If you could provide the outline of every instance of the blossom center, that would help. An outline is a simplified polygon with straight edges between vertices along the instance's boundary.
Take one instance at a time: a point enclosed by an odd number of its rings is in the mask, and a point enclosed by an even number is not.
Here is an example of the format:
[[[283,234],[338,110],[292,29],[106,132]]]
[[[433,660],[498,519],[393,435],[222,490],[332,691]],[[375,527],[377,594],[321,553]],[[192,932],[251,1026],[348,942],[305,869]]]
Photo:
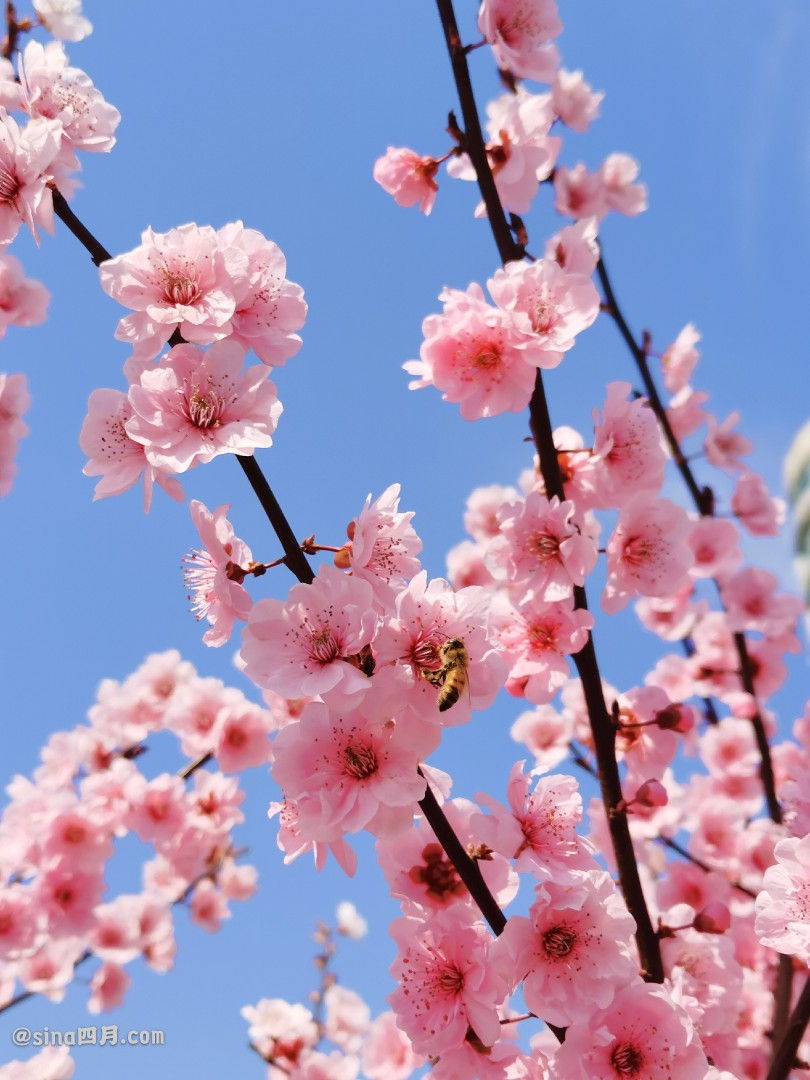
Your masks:
[[[438,990],[444,994],[451,996],[456,996],[460,994],[464,987],[464,977],[462,972],[458,968],[453,965],[447,965],[437,973],[436,984]]]
[[[490,370],[497,367],[501,361],[501,352],[498,346],[493,342],[487,342],[480,345],[475,349],[471,357],[472,365],[479,369]]]
[[[465,893],[465,887],[439,844],[432,843],[425,846],[422,853],[423,863],[413,866],[407,874],[412,883],[424,885],[429,895],[440,901]]]
[[[545,932],[542,939],[543,947],[547,955],[553,957],[563,957],[568,955],[572,950],[576,941],[576,934],[566,926],[557,926]]]
[[[333,662],[339,655],[339,646],[330,629],[326,627],[317,632],[310,635],[309,656],[317,662],[323,665]]]
[[[624,1043],[616,1046],[611,1055],[611,1064],[617,1074],[622,1077],[633,1077],[640,1074],[640,1070],[644,1062],[642,1053],[632,1044]]]
[[[538,561],[543,562],[557,558],[559,553],[559,538],[551,534],[546,532],[532,534],[527,545],[530,552],[537,557]]]
[[[378,763],[373,747],[364,745],[349,744],[343,750],[344,766],[344,772],[353,778],[358,780],[367,779],[377,771]]]
[[[185,306],[191,305],[199,298],[200,292],[197,282],[190,278],[164,271],[164,296],[169,303]]]
[[[6,166],[0,165],[0,201],[11,204],[15,203],[21,186],[18,178],[15,172],[9,170]]]

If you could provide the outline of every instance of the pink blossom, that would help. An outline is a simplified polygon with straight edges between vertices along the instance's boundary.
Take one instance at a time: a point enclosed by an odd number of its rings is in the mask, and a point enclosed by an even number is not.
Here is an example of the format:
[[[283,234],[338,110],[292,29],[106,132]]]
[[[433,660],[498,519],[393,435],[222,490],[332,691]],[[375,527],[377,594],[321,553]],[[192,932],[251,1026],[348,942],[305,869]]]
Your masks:
[[[325,1012],[324,1027],[325,1035],[347,1054],[357,1053],[360,1049],[370,1021],[370,1009],[358,993],[334,983],[325,990],[324,997]]]
[[[594,542],[581,534],[572,521],[575,505],[569,501],[560,502],[556,495],[550,500],[536,492],[531,492],[523,502],[502,506],[498,515],[501,527],[501,540],[491,548],[490,556],[494,564],[505,569],[511,583],[528,598],[550,602],[572,596],[574,586],[581,586],[596,563],[597,553]]]
[[[16,467],[13,460],[19,440],[28,433],[28,428],[21,418],[30,405],[31,399],[27,389],[27,382],[24,375],[0,373],[0,496],[8,495],[11,490],[13,477],[16,473]]]
[[[311,1012],[300,1004],[291,1005],[281,999],[262,999],[254,1006],[246,1006],[241,1009],[241,1015],[248,1021],[250,1042],[264,1059],[278,1059],[282,1065],[295,1066],[303,1050],[313,1048],[318,1041],[319,1032]]]
[[[669,393],[674,394],[682,392],[686,388],[700,355],[695,347],[702,337],[692,324],[688,323],[679,333],[674,342],[667,346],[662,355],[661,360],[665,386]]]
[[[203,550],[193,550],[182,559],[186,564],[183,575],[186,586],[191,589],[192,611],[198,621],[207,618],[210,627],[203,635],[203,643],[217,648],[229,640],[235,619],[245,621],[248,617],[252,602],[249,594],[242,584],[244,573],[253,562],[250,550],[244,542],[235,536],[232,525],[227,519],[228,505],[217,507],[212,513],[200,501],[192,500],[189,505],[192,518],[199,535]]]
[[[555,169],[553,181],[555,194],[555,208],[558,213],[580,220],[591,218],[602,219],[608,211],[605,186],[601,172],[588,173],[584,165],[580,163],[570,169],[561,166]]]
[[[52,178],[51,166],[61,146],[61,124],[54,120],[30,120],[23,129],[0,107],[0,245],[8,244],[15,238],[21,224],[27,224],[38,243],[37,225],[49,233],[54,231],[52,195],[47,185]]]
[[[97,906],[94,913],[96,921],[89,939],[89,946],[95,955],[103,961],[119,965],[129,963],[140,955],[142,947],[140,917],[143,908],[138,897],[122,895],[111,902]]]
[[[706,423],[709,414],[701,408],[708,399],[709,395],[702,391],[695,391],[689,386],[684,386],[671,400],[665,411],[675,438],[681,441],[698,429],[702,424]]]
[[[0,339],[4,336],[9,325],[24,326],[37,325],[44,322],[50,297],[48,290],[39,282],[25,277],[22,266],[14,256],[0,253]]]
[[[103,881],[99,872],[84,872],[71,869],[69,865],[60,863],[40,875],[34,888],[38,904],[46,920],[50,933],[54,938],[80,934],[90,929],[94,923],[93,908],[98,903],[103,887]]]
[[[29,41],[20,57],[21,88],[23,93],[22,108],[29,116],[59,121],[62,126],[62,151],[60,155],[70,167],[76,168],[74,150],[110,152],[115,143],[114,132],[120,121],[120,112],[106,101],[84,72],[68,65],[63,46],[56,40],[44,46],[36,41]]]
[[[735,956],[735,945],[731,938],[689,927],[690,923],[699,919],[693,909],[685,905],[680,905],[666,913],[662,918],[663,924],[685,928],[661,940],[661,954],[667,976],[694,1022],[708,1033],[727,1031],[736,1024],[742,987],[742,970]]]
[[[562,269],[571,274],[583,274],[589,277],[596,268],[600,253],[597,238],[597,218],[586,218],[571,225],[565,226],[547,241],[544,255],[549,259],[553,259]]]
[[[83,951],[80,937],[69,937],[62,940],[47,940],[34,954],[27,956],[19,962],[17,976],[24,989],[36,994],[41,994],[53,1002],[61,1002],[65,996],[65,989],[74,977],[74,968]]]
[[[130,386],[129,397],[134,414],[126,423],[126,434],[144,446],[147,460],[157,468],[181,473],[198,463],[207,463],[220,454],[229,453],[252,457],[255,449],[269,447],[282,407],[277,398],[275,384],[267,379],[268,369],[261,364],[242,371],[243,349],[235,341],[221,341],[204,351],[188,344],[174,346],[153,368],[142,371],[138,380]]]
[[[133,356],[139,360],[155,357],[176,328],[186,341],[200,345],[212,343],[228,336],[236,309],[236,298],[244,296],[249,284],[249,261],[247,253],[235,245],[223,247],[219,235],[212,227],[187,224],[161,235],[148,229],[143,233],[141,246],[102,264],[99,270],[102,289],[134,313],[120,320],[115,333],[117,339],[133,344]]]
[[[693,561],[692,553],[686,543],[689,521],[684,510],[664,498],[651,501],[644,495],[638,495],[620,511],[618,523],[607,545],[607,581],[601,600],[603,610],[610,614],[622,609],[629,598],[640,593],[646,596],[668,596],[680,588]]]
[[[594,426],[593,461],[596,467],[595,480],[597,493],[605,506],[622,506],[642,492],[651,495],[656,494],[662,485],[666,455],[662,447],[657,420],[646,399],[626,400],[631,390],[630,384],[625,382],[613,382],[607,385],[607,395],[600,420],[594,410]]]
[[[346,557],[353,576],[363,579],[371,585],[378,607],[384,610],[390,606],[395,595],[421,567],[416,555],[422,550],[422,542],[410,523],[414,512],[399,513],[400,484],[391,484],[372,504],[370,493],[357,519],[350,524],[348,531],[350,541],[346,548]]]
[[[91,995],[88,1001],[87,1008],[90,1013],[105,1012],[118,1007],[123,1003],[127,991],[132,983],[130,977],[122,967],[114,963],[106,962],[96,968],[90,980]]]
[[[575,832],[582,818],[582,802],[575,779],[568,776],[541,776],[538,769],[527,775],[523,773],[523,761],[512,765],[507,786],[508,810],[487,794],[477,793],[476,800],[491,813],[487,816],[476,814],[471,823],[488,847],[514,861],[515,869],[521,872],[530,872],[541,878],[552,877],[567,882],[570,870],[590,870],[593,862],[587,846]],[[536,781],[530,792],[533,777]]]
[[[425,794],[425,779],[417,774],[420,755],[418,747],[414,748],[407,727],[384,717],[371,718],[356,708],[343,715],[319,702],[305,707],[299,723],[285,728],[275,738],[272,775],[287,797],[298,803],[298,825],[303,834],[313,840],[330,841],[364,828],[375,834],[390,835],[410,826],[416,802]]]
[[[430,156],[421,156],[414,151],[407,148],[397,148],[389,146],[384,155],[376,160],[373,170],[373,178],[387,193],[393,196],[397,204],[402,207],[410,207],[416,204],[425,215],[429,215],[433,206],[438,188],[435,178],[439,163]]]
[[[638,967],[631,944],[635,926],[609,874],[599,870],[570,872],[562,882],[547,880],[537,885],[528,918],[512,916],[492,950],[493,967],[514,987],[523,979],[523,995],[528,1007],[548,1022],[561,1026],[587,1020],[595,1010],[610,1005],[615,993],[638,977]]]
[[[785,517],[786,505],[783,499],[771,496],[761,475],[745,470],[737,478],[731,500],[731,509],[746,530],[753,535],[764,536],[776,535]]]
[[[804,963],[810,963],[810,836],[785,838],[778,842],[774,850],[775,863],[765,871],[762,888],[755,902],[756,913],[755,933],[762,944],[783,954],[795,956]]]
[[[742,561],[742,554],[738,546],[738,531],[733,522],[711,517],[702,517],[693,522],[687,540],[694,556],[694,563],[690,571],[692,578],[724,578],[735,571]]]
[[[549,42],[563,31],[554,0],[483,0],[479,10],[478,28],[490,44],[499,67],[510,71],[519,78],[528,78],[541,82],[551,82],[558,64],[557,50]]]
[[[643,626],[666,641],[680,641],[689,634],[708,609],[706,600],[693,601],[693,587],[691,581],[686,581],[681,588],[669,596],[660,598],[646,597],[638,600],[635,605],[636,612]],[[690,573],[695,573],[693,567]],[[691,532],[689,540],[691,546]]]
[[[397,1016],[398,1023],[409,1037],[416,1052],[431,1055],[441,1054],[458,1046],[464,1041],[469,1027],[486,1047],[495,1043],[501,1037],[497,1007],[505,996],[505,983],[492,969],[488,955],[491,939],[488,931],[482,924],[466,925],[448,912],[441,912],[426,920],[409,917],[394,920],[389,929],[399,949],[390,970],[399,985],[388,999]]]
[[[709,1067],[698,1036],[685,1012],[677,1006],[663,987],[637,982],[618,991],[609,1007],[586,1017],[567,1028],[565,1041],[559,1049],[554,1060],[557,1075],[568,1080],[587,1080],[597,1077],[607,1080],[624,1080],[628,1077],[646,1080],[709,1080]]]
[[[247,677],[258,685],[292,698],[328,694],[351,695],[368,689],[368,677],[359,669],[357,657],[373,638],[378,618],[372,607],[372,588],[366,581],[347,575],[331,566],[322,564],[313,583],[293,585],[286,601],[263,599],[253,607],[243,634],[241,656]]]
[[[368,934],[368,923],[358,912],[354,905],[348,901],[343,901],[337,905],[335,914],[337,931],[353,940],[360,940]]]
[[[300,349],[302,342],[296,331],[303,327],[307,312],[303,289],[298,285],[286,279],[286,260],[279,247],[256,230],[244,228],[241,221],[220,228],[217,234],[220,246],[227,253],[234,250],[243,252],[248,258],[247,279],[240,289],[241,276],[234,279],[232,285],[236,299],[236,308],[231,318],[231,334],[246,350],[250,349],[268,366],[281,366]]]
[[[129,435],[126,424],[134,417],[134,411],[126,395],[120,391],[112,389],[97,389],[92,392],[88,400],[88,413],[83,422],[79,437],[80,447],[89,459],[83,470],[84,475],[101,477],[94,490],[94,500],[119,494],[133,486],[142,474],[144,479],[144,510],[148,511],[151,504],[153,485],[155,481],[170,497],[181,502],[184,497],[179,482],[169,473],[147,462],[144,446]]]
[[[804,609],[799,597],[783,593],[776,594],[778,579],[772,574],[760,568],[749,567],[740,571],[723,583],[721,593],[729,627],[734,632],[757,631],[767,638],[776,638],[794,629],[797,619]]]
[[[92,32],[92,25],[82,14],[82,0],[33,0],[33,6],[43,25],[57,38],[67,41],[80,41]]]
[[[594,92],[584,79],[582,71],[569,72],[562,67],[556,71],[552,88],[552,103],[557,114],[566,126],[577,132],[585,132],[592,121],[599,116],[599,105],[605,95],[601,92]]]
[[[497,587],[495,579],[485,561],[485,552],[482,546],[470,541],[463,541],[446,552],[447,577],[454,589],[458,590],[470,586],[479,586],[493,588]]]
[[[503,650],[503,657],[510,666],[509,679],[521,682],[525,698],[534,704],[543,704],[551,700],[569,678],[569,668],[566,656],[579,652],[588,641],[588,632],[593,625],[593,617],[588,611],[574,610],[572,600],[547,603],[534,597],[527,600],[517,608],[497,607],[493,623],[493,636]]]
[[[487,487],[480,487],[473,490],[468,497],[463,518],[466,531],[476,540],[483,543],[499,535],[501,527],[499,516],[499,511],[502,505],[516,502],[520,496],[514,487],[494,484]]]
[[[739,456],[750,454],[753,448],[750,441],[738,433],[732,431],[739,419],[739,413],[733,412],[719,425],[713,415],[707,414],[708,433],[704,441],[704,450],[708,461],[727,472],[731,473],[742,470],[744,466],[738,460]]]
[[[393,1012],[384,1012],[372,1021],[362,1051],[362,1067],[364,1075],[370,1080],[409,1080],[413,1072],[420,1067],[424,1059],[415,1053],[407,1036],[399,1027]]]
[[[399,595],[396,602],[397,615],[382,626],[375,640],[377,663],[374,680],[387,683],[385,690],[390,696],[391,707],[401,711],[406,703],[432,724],[456,725],[468,721],[471,709],[485,709],[490,705],[503,682],[505,667],[490,638],[488,628],[490,597],[484,588],[472,586],[454,592],[444,579],[438,578],[428,582],[426,572],[421,570]],[[425,671],[438,672],[442,665],[440,654],[442,646],[450,639],[462,640],[468,657],[466,668],[466,688],[452,708],[440,712],[437,706],[437,688],[425,675]]]
[[[245,701],[241,708],[225,708],[220,711],[212,731],[214,739],[214,755],[223,772],[238,772],[267,763],[271,755],[271,745],[269,739],[269,716],[267,712],[251,702]]]
[[[674,756],[678,746],[678,737],[668,724],[675,708],[666,693],[657,686],[633,687],[619,696],[618,728],[616,735],[616,751],[618,757],[623,758],[628,771],[628,782],[637,785],[652,778],[661,778]],[[656,722],[660,715],[664,720],[664,726]]]
[[[30,890],[20,884],[4,884],[0,889],[0,958],[5,961],[12,960],[28,951],[33,944],[37,933],[38,912]]]
[[[82,871],[91,874],[101,871],[105,862],[109,859],[113,851],[112,839],[106,826],[101,824],[79,806],[71,806],[52,817],[45,829],[40,841],[41,847],[40,856],[45,866],[60,866],[65,869]]]
[[[558,764],[567,756],[570,740],[573,733],[570,717],[563,715],[549,705],[539,705],[532,710],[522,713],[515,721],[510,730],[511,739],[525,746],[534,755],[536,765],[551,768]]]
[[[329,851],[333,854],[336,860],[347,876],[353,876],[357,867],[357,855],[342,837],[328,842],[321,842],[303,837],[299,821],[299,805],[293,800],[284,798],[282,802],[271,802],[268,811],[268,818],[279,817],[279,827],[276,845],[285,853],[284,861],[285,865],[293,861],[300,855],[307,851],[312,850],[316,869],[320,871],[324,867]]]
[[[189,900],[189,914],[191,921],[209,932],[215,932],[220,929],[222,920],[231,916],[226,900],[214,882],[204,878],[195,885]]]
[[[600,168],[600,173],[603,181],[606,202],[609,208],[626,215],[634,216],[647,209],[647,194],[645,184],[634,183],[639,171],[638,163],[630,155],[615,153],[607,157]]]
[[[12,1062],[0,1068],[1,1080],[70,1080],[74,1073],[75,1062],[70,1057],[70,1047],[61,1046],[48,1046],[24,1062]]]
[[[446,289],[439,297],[444,303],[444,314],[427,316],[423,323],[424,341],[420,350],[420,360],[408,361],[402,366],[408,373],[418,377],[409,383],[410,390],[433,385],[443,393],[443,400],[459,403],[462,418],[470,420],[523,410],[529,402],[534,386],[536,365],[544,355],[535,338],[517,325],[509,314],[486,303],[480,286],[471,283],[466,292]]]
[[[557,262],[544,258],[531,263],[511,262],[497,271],[487,284],[495,303],[501,308],[512,313],[518,324],[526,333],[536,335],[542,353],[538,359],[533,352],[530,362],[541,368],[552,368],[559,364],[563,354],[573,346],[576,336],[592,324],[599,312],[599,296],[589,276],[564,271]]]

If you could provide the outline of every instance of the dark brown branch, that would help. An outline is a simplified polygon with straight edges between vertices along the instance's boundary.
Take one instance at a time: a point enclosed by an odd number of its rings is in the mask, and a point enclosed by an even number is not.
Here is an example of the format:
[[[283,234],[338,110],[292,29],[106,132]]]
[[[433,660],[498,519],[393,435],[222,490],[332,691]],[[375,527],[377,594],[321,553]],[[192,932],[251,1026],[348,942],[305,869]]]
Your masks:
[[[54,188],[52,192],[54,212],[85,248],[89,253],[94,264],[98,266],[112,258],[111,253],[107,251],[77,217],[70,208],[67,202],[60,192]]]
[[[601,679],[592,638],[590,633],[585,647],[573,658],[581,680],[592,730],[603,801],[618,871],[620,887],[629,910],[636,922],[636,938],[646,980],[662,983],[664,976],[658,940],[644,897],[626,815],[612,813],[623,797],[615,751],[614,729],[604,698]],[[492,233],[503,262],[523,257],[523,251],[513,240],[489,165],[468,69],[465,51],[461,44],[451,0],[436,0],[451,61],[465,125],[464,148],[475,167],[479,188],[486,207]],[[541,373],[538,369],[529,409],[529,423],[538,453],[547,496],[565,498],[562,478]],[[587,600],[584,588],[575,588],[574,595],[576,608],[587,610]]]
[[[624,317],[615,295],[603,258],[599,259],[596,269],[606,297],[605,310],[610,314],[635,361],[646,390],[650,405],[658,420],[678,469],[688,489],[699,514],[704,517],[714,515],[714,497],[710,488],[698,485],[688,459],[683,455],[650,372],[646,350],[638,344]],[[734,640],[740,667],[740,677],[744,688],[753,700],[756,712],[751,720],[760,757],[760,774],[769,814],[774,822],[781,823],[782,815],[775,788],[775,781],[769,746],[753,683],[753,670],[744,633],[735,633]]]
[[[765,1080],[786,1080],[794,1067],[795,1057],[810,1018],[810,978],[808,978],[804,986],[794,1009],[788,1020],[784,1037],[777,1048]]]

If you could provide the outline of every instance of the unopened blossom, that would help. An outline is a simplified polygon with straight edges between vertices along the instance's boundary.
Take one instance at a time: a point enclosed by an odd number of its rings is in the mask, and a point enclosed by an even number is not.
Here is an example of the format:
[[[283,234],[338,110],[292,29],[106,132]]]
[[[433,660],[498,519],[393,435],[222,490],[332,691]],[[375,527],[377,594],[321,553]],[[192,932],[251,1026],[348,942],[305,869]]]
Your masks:
[[[220,341],[204,351],[190,344],[175,345],[156,365],[141,372],[139,379],[130,386],[129,397],[134,414],[126,423],[127,435],[143,445],[148,462],[163,471],[182,472],[199,463],[207,463],[220,454],[231,453],[252,457],[255,449],[269,447],[282,409],[266,365],[256,365],[243,371],[243,349],[236,341]]]
[[[438,188],[435,178],[439,163],[431,156],[422,156],[409,148],[388,146],[385,154],[376,160],[373,170],[373,178],[395,201],[400,207],[410,207],[418,204],[418,209],[426,215],[430,215]]]
[[[607,580],[601,601],[603,609],[610,615],[624,607],[628,599],[638,594],[646,596],[669,596],[682,586],[693,560],[692,553],[686,543],[690,523],[684,510],[665,499],[652,500],[642,494],[630,501],[621,511],[617,525],[607,545]]]
[[[571,873],[561,881],[546,880],[536,886],[535,899],[529,910],[529,917],[512,916],[492,949],[492,966],[514,987],[523,979],[523,995],[528,1007],[546,1021],[561,1026],[588,1020],[595,1010],[609,1006],[616,992],[632,983],[638,976],[638,964],[631,947],[635,925],[609,874],[599,869]]]
[[[756,935],[762,944],[781,953],[796,957],[804,963],[810,963],[810,836],[786,838],[778,842],[774,850],[775,863],[765,871],[761,890],[756,901]]]
[[[748,532],[757,536],[767,536],[776,535],[785,517],[786,505],[783,499],[771,496],[763,479],[759,474],[747,470],[740,473],[736,481],[731,500],[731,507],[734,514]]]
[[[275,737],[272,776],[287,796],[299,803],[298,825],[303,835],[313,840],[330,841],[364,828],[375,834],[390,835],[409,827],[416,804],[424,796],[425,780],[417,771],[421,754],[405,724],[401,725],[382,716],[374,716],[371,710],[356,708],[341,713],[317,702],[306,707],[298,723],[285,728]]]
[[[224,246],[214,228],[187,224],[163,234],[145,229],[140,247],[105,262],[99,268],[101,286],[114,299],[134,312],[120,320],[115,332],[116,339],[131,343],[135,358],[146,359],[156,356],[176,329],[186,341],[200,345],[213,343],[231,334],[231,320],[236,311],[237,297],[242,297],[249,286],[249,258],[245,251],[233,244]]]
[[[708,432],[704,441],[704,451],[709,462],[729,473],[740,472],[744,467],[738,457],[752,453],[753,446],[750,440],[733,430],[740,418],[738,413],[733,412],[720,424],[710,413],[707,418]]]
[[[478,14],[478,28],[492,47],[496,62],[500,68],[510,71],[515,76],[548,83],[553,79],[558,63],[557,51],[549,42],[563,31],[554,0],[483,0]]]
[[[605,199],[608,207],[613,210],[630,216],[634,216],[647,209],[647,194],[645,185],[635,182],[639,169],[638,163],[630,155],[615,153],[607,157],[600,168],[601,177],[604,185]]]
[[[664,988],[639,981],[618,991],[609,1008],[592,1013],[570,1026],[553,1062],[552,1075],[569,1080],[590,1080],[595,1077],[605,1080],[709,1080],[709,1066],[698,1036],[685,1011],[678,1007]]]
[[[661,362],[665,387],[671,394],[675,394],[683,390],[689,382],[693,371],[699,359],[699,354],[695,346],[701,340],[701,336],[692,323],[688,323],[679,333],[673,342],[667,346],[662,355]]]
[[[82,0],[33,0],[33,6],[43,25],[58,39],[73,42],[82,40],[92,32],[92,24],[84,16],[82,10]]]
[[[4,336],[9,325],[28,326],[41,324],[45,319],[50,296],[48,290],[39,282],[25,277],[22,266],[14,256],[7,254],[0,254],[0,339]]]
[[[389,928],[399,951],[390,971],[398,985],[388,999],[397,1017],[398,1025],[408,1034],[415,1052],[431,1055],[441,1054],[458,1046],[464,1041],[469,1027],[486,1047],[494,1043],[500,1038],[500,1026],[497,1008],[505,996],[506,982],[493,970],[489,955],[491,936],[482,923],[471,925],[448,911],[432,915],[428,920],[407,917],[395,920]]]
[[[493,564],[505,570],[510,582],[527,598],[548,602],[564,599],[573,594],[574,587],[583,585],[585,578],[595,566],[597,557],[596,545],[591,539],[582,535],[573,523],[574,505],[569,501],[561,502],[555,494],[550,500],[536,492],[531,492],[524,501],[502,506],[498,514],[501,530],[500,539],[491,546],[490,557]]]
[[[662,447],[657,419],[647,399],[626,400],[632,389],[629,383],[619,381],[608,384],[606,397],[601,416],[594,409],[594,428],[593,459],[596,489],[604,507],[621,506],[643,492],[652,495],[658,492],[663,482],[666,455]]]
[[[28,428],[21,418],[30,405],[31,399],[27,389],[27,382],[24,374],[11,374],[0,373],[0,497],[9,494],[16,469],[14,458],[19,440],[28,433]]]
[[[30,116],[59,121],[62,126],[62,154],[74,168],[73,155],[75,151],[105,152],[111,150],[115,142],[114,132],[120,121],[120,112],[105,101],[88,76],[80,69],[68,66],[63,46],[57,40],[44,45],[36,41],[29,41],[21,54],[20,65],[23,110]]]
[[[499,307],[512,314],[520,327],[527,333],[536,335],[543,352],[542,357],[531,361],[541,368],[552,368],[559,364],[563,354],[573,346],[577,335],[593,323],[599,311],[599,296],[588,275],[567,272],[555,261],[545,258],[532,263],[512,262],[497,271],[487,284],[494,301]]]
[[[372,608],[372,588],[367,582],[350,576],[327,564],[321,566],[313,583],[293,585],[287,600],[263,599],[252,608],[243,636],[241,655],[247,677],[258,685],[292,698],[329,694],[351,695],[368,689],[370,682],[358,665],[357,656],[371,643],[379,618]]]
[[[57,120],[32,119],[22,128],[0,107],[0,245],[4,246],[12,241],[23,223],[27,225],[38,243],[38,226],[50,233],[54,232],[52,194],[47,185],[52,178],[51,166],[61,147],[61,124]]]
[[[246,350],[250,349],[268,366],[281,366],[300,349],[302,342],[297,332],[303,327],[307,312],[303,289],[286,278],[286,259],[279,247],[256,230],[247,229],[239,222],[223,226],[216,235],[228,262],[232,250],[247,255],[247,277],[242,282],[241,269],[231,283],[235,299],[235,310],[230,320],[231,334]]]
[[[599,116],[599,105],[605,95],[601,92],[594,92],[584,79],[582,71],[570,72],[561,67],[555,74],[552,86],[552,101],[555,111],[566,126],[577,132],[585,132],[592,121]]]
[[[553,180],[555,195],[555,208],[558,213],[571,217],[578,221],[592,217],[601,220],[608,212],[605,187],[601,172],[589,173],[584,165],[580,163],[570,169],[562,165],[555,169]]]
[[[144,446],[129,435],[126,425],[135,414],[127,395],[118,390],[104,388],[93,391],[88,400],[88,412],[83,422],[79,437],[79,445],[89,459],[83,469],[84,475],[101,477],[94,490],[94,500],[119,494],[133,486],[143,473],[144,483],[144,510],[149,511],[154,482],[177,502],[184,499],[181,487],[169,470],[164,471],[147,461]]]
[[[488,304],[479,285],[472,283],[465,292],[448,289],[439,294],[444,306],[444,314],[428,316],[423,323],[424,340],[420,350],[420,359],[405,362],[402,367],[416,378],[409,383],[410,390],[432,385],[442,392],[444,400],[459,404],[461,416],[467,420],[499,415],[505,411],[518,412],[527,406],[534,388],[535,369],[542,361],[544,354],[537,339],[516,324],[510,314]]]
[[[392,602],[394,595],[421,569],[417,556],[422,548],[422,542],[410,523],[414,512],[399,512],[400,484],[392,484],[372,503],[370,493],[359,515],[350,525],[348,530],[350,541],[345,548],[345,558],[353,576],[363,579],[371,585],[377,603],[384,608]]]
[[[199,500],[192,500],[189,505],[191,516],[199,535],[202,548],[193,550],[182,559],[185,564],[183,575],[186,586],[191,590],[189,597],[195,617],[199,620],[205,618],[210,625],[201,638],[209,646],[219,647],[229,639],[234,621],[247,619],[252,603],[249,594],[242,584],[243,573],[252,562],[252,555],[246,544],[235,536],[232,525],[227,519],[228,505],[219,506],[212,513]]]

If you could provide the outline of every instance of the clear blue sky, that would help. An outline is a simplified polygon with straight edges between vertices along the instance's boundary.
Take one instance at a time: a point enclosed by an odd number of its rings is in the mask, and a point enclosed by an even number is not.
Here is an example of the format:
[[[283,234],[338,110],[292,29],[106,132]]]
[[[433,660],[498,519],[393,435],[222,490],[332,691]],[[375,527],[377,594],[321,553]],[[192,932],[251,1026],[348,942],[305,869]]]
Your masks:
[[[124,115],[112,155],[87,156],[74,210],[113,253],[133,248],[147,224],[160,231],[190,221],[217,226],[239,219],[279,243],[311,306],[302,352],[276,375],[284,409],[274,447],[259,458],[297,534],[337,544],[366,497],[397,481],[425,544],[424,563],[432,575],[443,572],[445,551],[462,537],[461,513],[470,488],[513,481],[528,462],[525,416],[466,424],[430,390],[409,394],[400,364],[419,353],[421,318],[438,309],[438,291],[488,277],[498,261],[486,224],[472,219],[476,191],[444,179],[432,217],[400,209],[371,181],[372,162],[390,143],[443,154],[447,111],[457,106],[435,6],[427,1],[294,4],[85,0],[95,34],[67,51]],[[618,294],[634,329],[648,328],[661,348],[690,320],[702,331],[703,360],[695,380],[721,418],[736,408],[757,448],[750,464],[778,486],[783,452],[808,413],[805,317],[810,208],[810,87],[806,67],[810,10],[804,0],[765,5],[747,0],[651,4],[644,0],[561,0],[563,62],[606,93],[602,118],[586,136],[568,136],[561,161],[596,166],[613,150],[635,154],[650,192],[650,210],[638,220],[611,219],[604,228],[605,253]],[[187,608],[178,559],[196,541],[187,510],[157,493],[152,513],[144,517],[138,491],[94,505],[77,440],[88,394],[97,386],[121,386],[126,348],[111,337],[121,310],[100,291],[90,259],[60,226],[38,249],[23,237],[13,250],[53,294],[50,321],[40,329],[11,330],[0,346],[0,370],[26,372],[34,400],[14,491],[2,504],[4,625],[2,777],[30,773],[49,733],[81,722],[101,677],[124,678],[151,652],[176,647],[205,674],[240,683],[229,648],[208,651]],[[75,1055],[82,1080],[103,1080],[136,1078],[263,1076],[238,1009],[264,996],[303,1000],[313,982],[311,929],[341,899],[352,899],[372,925],[368,940],[342,948],[339,975],[381,1011],[393,952],[385,927],[396,910],[361,838],[361,868],[352,882],[331,868],[317,878],[306,858],[284,869],[264,810],[276,791],[264,769],[246,776],[248,822],[239,835],[260,871],[261,892],[213,936],[178,918],[179,955],[174,972],[160,977],[134,964],[132,992],[113,1019],[123,1028],[163,1028],[165,1048],[85,1049]],[[600,319],[547,381],[553,420],[586,430],[608,380],[634,378],[629,359],[608,319]],[[520,705],[501,699],[489,714],[450,734],[435,760],[454,774],[458,796],[485,788],[500,796],[515,750],[507,731]],[[223,457],[185,477],[186,497],[232,504],[231,519],[258,559],[276,558],[278,548],[235,462]],[[627,617],[609,628],[597,620],[596,643],[605,677],[619,687],[634,684],[661,649]],[[75,983],[61,1007],[33,1000],[0,1017],[0,1062],[14,1056],[6,1033],[18,1024],[70,1028],[86,1022],[86,988]],[[750,544],[751,557],[790,581],[790,539]],[[558,227],[546,190],[527,219],[533,248]],[[471,57],[480,104],[499,89],[484,50]],[[793,662],[793,688],[779,697],[785,723],[798,714],[806,661]],[[280,571],[261,580],[255,595],[282,595],[291,582]],[[476,5],[467,2],[459,16],[470,28]],[[179,764],[157,750],[152,768]]]

